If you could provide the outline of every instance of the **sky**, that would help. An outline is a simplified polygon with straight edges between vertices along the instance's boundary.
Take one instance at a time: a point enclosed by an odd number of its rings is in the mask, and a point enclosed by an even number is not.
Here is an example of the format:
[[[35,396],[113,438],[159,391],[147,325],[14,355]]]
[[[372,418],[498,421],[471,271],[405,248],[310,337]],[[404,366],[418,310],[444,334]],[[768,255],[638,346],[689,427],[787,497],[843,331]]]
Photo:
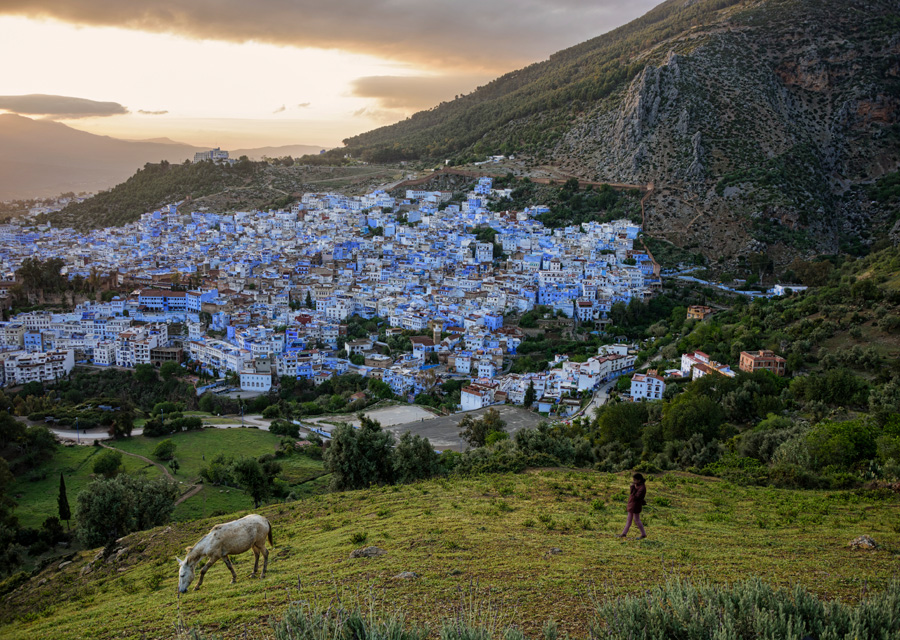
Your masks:
[[[472,90],[507,72],[547,58],[551,53],[604,33],[645,13],[660,0],[329,0],[140,0],[0,0],[0,110],[36,118],[50,118],[88,132],[130,139],[167,138],[196,145],[236,148],[304,144],[336,147],[346,137],[392,123]]]

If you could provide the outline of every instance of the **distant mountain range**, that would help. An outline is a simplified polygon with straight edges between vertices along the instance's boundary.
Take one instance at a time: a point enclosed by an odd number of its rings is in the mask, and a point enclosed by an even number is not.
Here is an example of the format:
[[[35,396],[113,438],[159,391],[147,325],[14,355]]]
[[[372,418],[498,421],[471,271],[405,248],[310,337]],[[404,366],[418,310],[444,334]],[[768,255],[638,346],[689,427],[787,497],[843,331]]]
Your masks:
[[[335,160],[348,153],[368,161],[427,159],[467,162],[493,154],[514,154],[527,167],[548,164],[589,180],[655,185],[646,203],[648,232],[715,258],[734,260],[763,252],[778,264],[788,262],[797,254],[860,252],[882,240],[891,225],[899,225],[896,205],[872,198],[883,182],[896,183],[900,157],[900,5],[891,0],[668,0],[646,15],[618,29],[555,54],[546,61],[509,73],[466,95],[392,125],[348,138],[344,148],[328,152]]]
[[[123,182],[148,162],[157,163],[164,160],[174,164],[193,158],[195,152],[207,149],[163,139],[132,141],[97,135],[77,130],[58,122],[32,119],[12,114],[1,114],[0,119],[0,200],[48,196],[52,196],[69,191],[79,192],[104,190]],[[251,159],[257,160],[263,157],[299,156],[319,153],[321,147],[306,145],[228,150],[234,158],[246,155]]]

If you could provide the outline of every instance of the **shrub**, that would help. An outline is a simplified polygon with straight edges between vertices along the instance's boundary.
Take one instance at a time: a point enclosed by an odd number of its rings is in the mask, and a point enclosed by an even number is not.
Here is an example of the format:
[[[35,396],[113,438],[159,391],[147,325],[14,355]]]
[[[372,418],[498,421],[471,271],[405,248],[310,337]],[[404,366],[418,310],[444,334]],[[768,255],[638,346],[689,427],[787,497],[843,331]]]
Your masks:
[[[299,438],[299,427],[291,422],[284,420],[274,420],[270,425],[269,430],[272,434],[285,436],[296,439]]]
[[[154,449],[152,455],[158,459],[166,461],[171,460],[174,456],[176,448],[176,444],[169,438],[158,443]]]
[[[716,462],[706,466],[703,470],[704,474],[717,476],[740,485],[757,485],[764,484],[768,478],[768,472],[765,466],[758,460],[733,454],[727,454]]]
[[[119,471],[122,464],[122,455],[119,451],[107,449],[100,453],[95,460],[92,467],[94,473],[110,478],[116,475]]]
[[[325,610],[313,610],[309,605],[297,603],[289,606],[283,618],[273,624],[275,640],[330,640],[338,638],[352,638],[356,640],[379,640],[387,638],[394,640],[426,640],[428,636],[427,630],[420,627],[406,625],[404,619],[398,616],[375,618],[375,606],[370,607],[369,614],[363,614],[359,609],[345,610],[340,604]],[[450,640],[451,636],[445,636],[442,632],[441,637]]]
[[[644,594],[605,602],[598,607],[598,620],[592,624],[592,636],[616,639],[635,638],[666,638],[670,640],[697,640],[709,638],[741,638],[747,640],[770,638],[798,638],[810,635],[817,638],[893,638],[897,630],[897,612],[900,608],[900,583],[895,582],[854,606],[837,601],[823,601],[799,586],[790,591],[776,590],[756,579],[727,586],[698,585],[675,579]]]
[[[177,485],[164,478],[149,480],[139,477],[121,475],[115,478],[95,480],[77,495],[78,507],[77,513],[78,535],[81,543],[87,547],[94,547],[136,531],[166,523],[170,518],[178,492]]]
[[[368,537],[367,532],[362,531],[360,532],[354,532],[350,537],[350,542],[353,544],[363,544],[367,541]]]
[[[404,483],[427,478],[437,475],[440,470],[439,457],[428,439],[410,432],[404,432],[394,450],[393,457],[393,467],[395,481]]]

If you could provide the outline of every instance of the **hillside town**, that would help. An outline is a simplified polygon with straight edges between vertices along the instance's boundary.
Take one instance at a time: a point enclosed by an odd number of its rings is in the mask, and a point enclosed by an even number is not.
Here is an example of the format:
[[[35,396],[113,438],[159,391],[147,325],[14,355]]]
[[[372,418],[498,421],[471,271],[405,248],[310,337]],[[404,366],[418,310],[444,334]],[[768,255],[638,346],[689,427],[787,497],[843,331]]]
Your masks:
[[[64,277],[106,282],[112,290],[131,293],[81,302],[68,312],[30,311],[0,323],[0,382],[6,386],[53,380],[70,372],[77,363],[132,368],[142,364],[193,363],[204,375],[224,381],[226,376],[244,392],[266,393],[285,376],[319,383],[349,372],[384,381],[395,395],[410,401],[445,378],[467,379],[457,409],[466,411],[503,403],[522,405],[530,388],[539,411],[563,417],[579,411],[581,395],[634,370],[635,354],[625,345],[605,345],[582,363],[558,353],[547,372],[508,373],[509,364],[526,333],[503,320],[540,309],[544,316],[603,331],[613,304],[649,299],[660,286],[659,266],[637,240],[642,229],[632,221],[593,222],[551,230],[534,217],[547,209],[501,210],[509,190],[493,189],[492,178],[484,177],[457,203],[447,191],[408,190],[399,198],[380,190],[361,196],[308,192],[288,210],[219,213],[196,210],[185,216],[176,203],[144,215],[138,224],[83,233],[46,225],[8,224],[0,228],[3,250],[0,259],[6,293],[24,259],[62,259]],[[633,399],[660,399],[664,385],[654,373],[634,376]],[[732,376],[731,370],[684,355],[681,375],[695,377],[713,370]],[[348,335],[348,319],[377,320],[373,330]],[[405,349],[390,349],[387,339],[409,337]],[[705,307],[690,313],[711,313]]]

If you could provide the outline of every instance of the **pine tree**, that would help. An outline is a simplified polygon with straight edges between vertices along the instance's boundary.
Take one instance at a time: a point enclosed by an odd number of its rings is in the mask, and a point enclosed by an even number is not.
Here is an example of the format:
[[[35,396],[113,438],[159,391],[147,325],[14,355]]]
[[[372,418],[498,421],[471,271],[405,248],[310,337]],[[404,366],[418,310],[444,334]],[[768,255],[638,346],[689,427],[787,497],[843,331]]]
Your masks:
[[[310,290],[307,290],[305,302],[305,306],[309,309],[313,309],[315,306],[312,299]]]
[[[69,506],[63,474],[61,472],[60,477],[60,483],[58,501],[58,507],[59,519],[67,521],[67,529],[69,526],[69,522],[71,518],[71,511]]]
[[[524,404],[525,408],[530,408],[534,403],[536,399],[536,394],[533,382],[533,380],[531,380],[527,389],[524,396]]]

